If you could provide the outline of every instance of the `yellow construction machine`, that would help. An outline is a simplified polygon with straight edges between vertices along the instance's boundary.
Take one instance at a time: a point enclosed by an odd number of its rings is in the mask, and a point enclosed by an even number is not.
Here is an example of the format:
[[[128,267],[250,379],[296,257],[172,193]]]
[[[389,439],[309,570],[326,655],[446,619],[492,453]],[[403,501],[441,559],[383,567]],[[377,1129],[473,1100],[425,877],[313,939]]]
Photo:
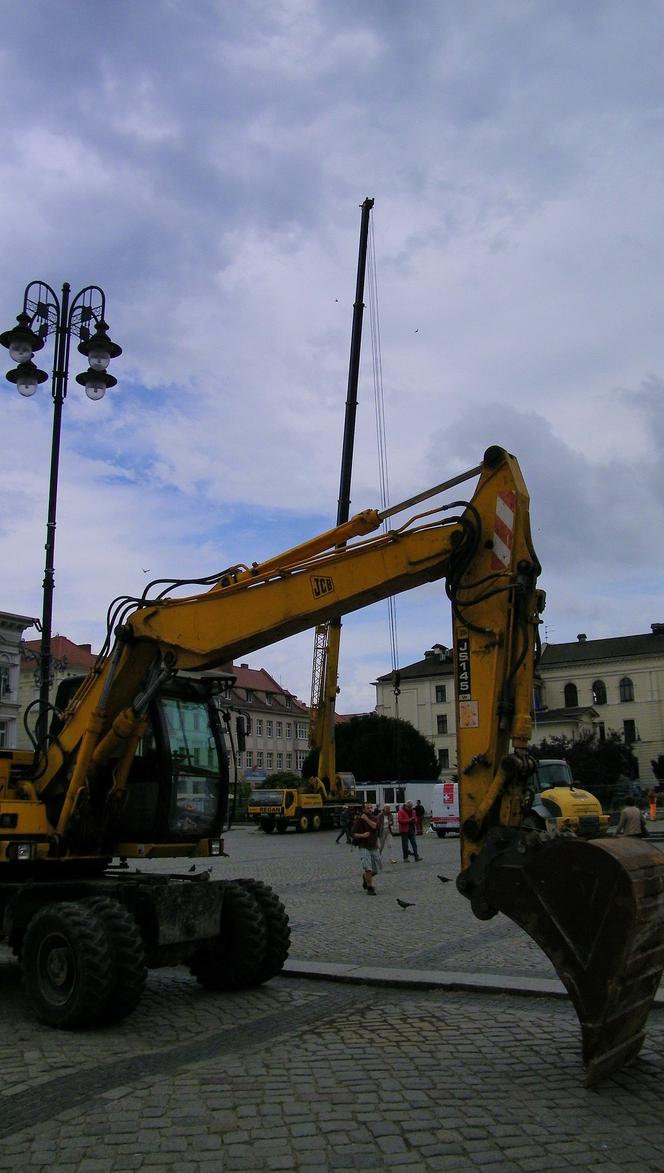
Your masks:
[[[634,1057],[643,1042],[646,1019],[664,967],[664,856],[646,842],[605,837],[590,841],[536,827],[528,817],[535,792],[535,763],[528,754],[534,674],[543,597],[537,586],[539,567],[530,536],[528,496],[516,460],[499,447],[488,449],[480,465],[386,511],[366,510],[340,526],[261,564],[236,565],[197,583],[198,593],[172,598],[163,583],[153,597],[120,600],[109,613],[109,637],[97,664],[68,702],[41,753],[0,750],[0,923],[3,936],[21,959],[25,985],[38,1018],[57,1027],[81,1025],[129,1013],[140,997],[147,966],[183,963],[208,987],[237,989],[261,983],[280,971],[288,950],[288,920],[278,896],[257,881],[212,879],[188,868],[167,875],[112,867],[114,858],[203,857],[220,854],[227,785],[215,765],[217,734],[205,716],[216,706],[185,673],[214,668],[281,639],[428,581],[443,580],[453,613],[462,868],[456,884],[482,920],[503,912],[524,928],[549,956],[578,1009],[589,1083]],[[470,499],[434,502],[435,497],[479,477]]]

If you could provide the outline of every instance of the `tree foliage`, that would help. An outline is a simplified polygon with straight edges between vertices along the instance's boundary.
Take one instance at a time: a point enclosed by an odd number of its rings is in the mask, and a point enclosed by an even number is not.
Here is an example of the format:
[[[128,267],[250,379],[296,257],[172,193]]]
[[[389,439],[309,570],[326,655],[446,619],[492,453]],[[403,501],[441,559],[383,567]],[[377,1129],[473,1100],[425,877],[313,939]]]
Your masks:
[[[429,741],[407,721],[373,714],[368,714],[335,726],[336,770],[350,772],[361,782],[397,781],[410,779],[435,780],[440,773],[435,750]],[[318,752],[312,749],[305,760],[302,771],[304,777],[316,776],[318,762]]]
[[[290,771],[279,771],[271,774],[262,781],[255,783],[254,789],[264,789],[268,790],[277,789],[296,789],[301,788],[302,780],[298,775]]]
[[[640,791],[640,787],[631,785],[639,774],[638,761],[631,748],[625,744],[622,735],[616,732],[609,732],[604,740],[599,740],[595,734],[589,732],[576,740],[561,736],[542,741],[537,747],[531,747],[531,752],[538,760],[550,758],[564,759],[569,763],[574,780],[583,788],[594,794],[600,801],[605,810],[619,804],[634,790]]]

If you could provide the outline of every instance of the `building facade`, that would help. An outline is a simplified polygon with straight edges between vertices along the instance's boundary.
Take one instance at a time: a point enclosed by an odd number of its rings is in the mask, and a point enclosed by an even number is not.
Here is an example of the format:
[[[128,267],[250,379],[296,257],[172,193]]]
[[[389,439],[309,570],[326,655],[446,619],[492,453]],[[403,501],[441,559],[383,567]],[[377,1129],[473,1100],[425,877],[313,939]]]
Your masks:
[[[57,688],[63,679],[74,676],[86,676],[95,663],[97,657],[92,653],[90,644],[76,644],[65,636],[55,635],[51,641],[50,701],[54,703]],[[22,715],[34,701],[39,699],[39,671],[41,648],[41,640],[30,640],[22,642],[20,658],[20,685],[19,702]],[[33,747],[21,718],[16,746],[25,750]],[[28,715],[28,725],[34,731],[39,707],[35,704]]]
[[[435,644],[424,656],[422,660],[400,669],[397,684],[393,673],[380,677],[376,683],[376,711],[379,715],[399,718],[409,722],[430,741],[435,750],[442,780],[451,780],[456,772],[456,727],[453,658],[451,649],[441,644]]]
[[[651,762],[664,752],[664,624],[653,623],[649,633],[595,640],[580,634],[574,642],[544,646],[539,667],[541,682],[536,695],[536,711],[539,729],[545,728],[549,713],[572,714],[580,708],[586,712],[585,727],[592,728],[600,739],[617,732],[631,748],[638,761],[640,779],[648,785],[654,781]]]
[[[654,623],[646,634],[591,640],[581,633],[574,642],[544,645],[537,672],[534,703],[535,722],[533,744],[559,736],[576,739],[593,732],[600,739],[617,732],[631,748],[638,762],[640,779],[647,785],[655,781],[650,762],[664,752],[664,624]],[[411,722],[435,747],[443,781],[456,773],[456,723],[452,651],[436,643],[423,659],[400,670],[397,690],[392,672],[376,681],[377,711],[384,716],[398,716]]]
[[[265,669],[251,669],[247,664],[225,666],[223,672],[236,679],[222,704],[229,704],[233,711],[248,718],[245,751],[238,754],[239,776],[248,781],[259,781],[276,772],[289,771],[299,774],[309,749],[309,708],[293,694],[279,685]]]
[[[35,618],[7,612],[0,612],[0,748],[17,748],[21,745],[22,723],[20,719],[22,710],[20,685],[21,677],[21,648],[23,632],[37,623]]]

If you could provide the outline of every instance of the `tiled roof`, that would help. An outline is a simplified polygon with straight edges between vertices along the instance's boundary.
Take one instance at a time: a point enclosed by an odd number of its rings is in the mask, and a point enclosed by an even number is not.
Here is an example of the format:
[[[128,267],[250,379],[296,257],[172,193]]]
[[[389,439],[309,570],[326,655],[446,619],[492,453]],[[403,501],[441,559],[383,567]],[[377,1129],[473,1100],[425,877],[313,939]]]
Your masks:
[[[453,674],[454,668],[452,660],[442,660],[437,657],[428,657],[417,662],[398,669],[401,681],[408,679],[439,677],[448,677]],[[378,683],[391,683],[394,679],[393,671],[378,677]]]
[[[535,715],[536,723],[563,721],[573,719],[579,719],[586,715],[590,717],[598,717],[599,715],[594,707],[590,706],[572,706],[574,707],[537,710]]]
[[[636,656],[656,655],[660,656],[664,655],[664,631],[634,635],[613,637],[594,640],[585,639],[558,644],[545,644],[540,661],[540,667],[546,668],[564,664]]]
[[[88,670],[93,667],[98,657],[91,652],[90,644],[78,645],[64,636],[56,635],[51,638],[51,655],[54,660],[66,661],[68,667],[82,668]],[[27,652],[34,655],[21,655],[21,666],[34,670],[35,656],[39,656],[41,649],[41,640],[27,640],[23,645]]]

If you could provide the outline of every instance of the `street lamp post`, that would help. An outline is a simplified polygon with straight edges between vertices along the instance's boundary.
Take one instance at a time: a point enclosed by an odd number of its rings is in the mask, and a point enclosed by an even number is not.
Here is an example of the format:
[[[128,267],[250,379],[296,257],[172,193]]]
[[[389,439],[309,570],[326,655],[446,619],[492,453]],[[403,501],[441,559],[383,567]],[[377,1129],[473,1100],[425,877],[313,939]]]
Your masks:
[[[26,287],[22,311],[17,316],[17,325],[0,335],[0,343],[7,348],[17,366],[5,375],[20,394],[27,397],[33,395],[48,376],[32,362],[35,352],[42,349],[49,335],[54,335],[54,359],[51,390],[54,403],[48,505],[39,680],[39,715],[37,725],[37,742],[43,744],[47,734],[51,667],[51,645],[56,518],[62,408],[67,392],[71,336],[81,339],[77,350],[87,358],[88,370],[76,376],[76,381],[85,387],[86,395],[92,400],[99,400],[118,381],[105,370],[111,359],[123,353],[120,346],[110,340],[105,319],[105,293],[97,286],[87,286],[71,299],[69,283],[63,285],[60,299],[49,285],[42,281],[33,281]]]

